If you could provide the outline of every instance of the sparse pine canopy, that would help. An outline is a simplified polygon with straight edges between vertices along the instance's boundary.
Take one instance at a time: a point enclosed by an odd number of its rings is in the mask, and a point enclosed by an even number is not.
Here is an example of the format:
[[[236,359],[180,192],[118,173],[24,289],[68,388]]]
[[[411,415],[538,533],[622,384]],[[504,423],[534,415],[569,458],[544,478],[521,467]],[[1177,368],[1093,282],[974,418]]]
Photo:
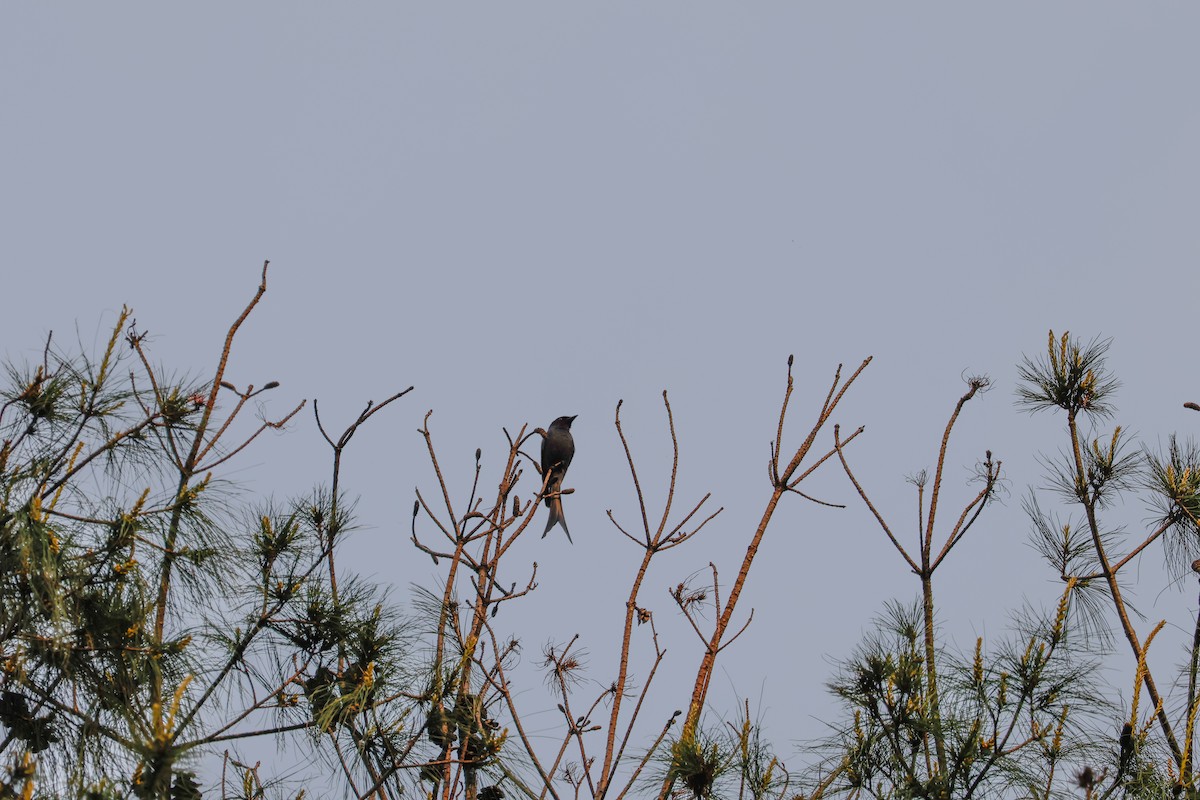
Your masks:
[[[666,594],[653,577],[683,568],[663,555],[680,547],[706,561],[699,543],[722,511],[707,494],[682,498],[679,438],[669,397],[661,394],[672,459],[652,466],[635,461],[617,400],[614,437],[626,455],[632,513],[608,512],[609,533],[628,556],[628,571],[587,589],[618,614],[615,641],[591,631],[547,632],[536,660],[504,609],[538,603],[538,563],[514,542],[539,543],[547,481],[537,474],[538,431],[520,424],[491,462],[480,448],[465,475],[442,463],[429,411],[415,441],[394,458],[428,464],[403,532],[414,551],[430,556],[436,576],[408,599],[339,565],[339,548],[354,531],[353,503],[341,471],[354,435],[411,388],[371,403],[340,429],[313,407],[310,429],[328,445],[329,462],[314,471],[316,488],[286,501],[255,497],[233,483],[242,460],[270,446],[265,430],[300,427],[307,400],[267,403],[281,383],[244,384],[227,369],[241,327],[268,289],[266,264],[259,285],[200,379],[156,367],[147,335],[125,308],[99,354],[48,340],[34,364],[8,364],[0,418],[0,798],[424,797],[499,800],[506,798],[853,798],[1198,797],[1194,743],[1200,707],[1200,636],[1187,638],[1182,673],[1164,675],[1150,645],[1195,620],[1145,620],[1127,602],[1139,554],[1160,549],[1178,580],[1200,571],[1200,448],[1173,436],[1162,455],[1138,445],[1124,428],[1079,430],[1080,416],[1097,426],[1117,414],[1105,340],[1050,335],[1045,355],[1021,361],[1017,405],[1065,415],[1061,454],[1044,458],[1049,477],[1005,475],[999,454],[976,453],[968,487],[955,486],[956,434],[992,382],[970,377],[940,430],[928,431],[936,465],[911,477],[917,517],[881,508],[853,465],[871,445],[861,426],[845,436],[831,418],[871,359],[844,376],[840,365],[796,431],[794,360],[789,356],[778,418],[763,423],[772,440],[756,528],[720,530],[746,544],[743,560],[668,579]],[[890,601],[856,650],[840,659],[828,687],[843,709],[824,740],[791,747],[786,729],[773,744],[749,708],[713,709],[709,690],[721,657],[754,618],[739,602],[780,503],[841,507],[800,485],[819,470],[833,471],[874,527],[880,547],[870,553],[912,577],[915,601]],[[954,557],[962,540],[989,525],[988,510],[1006,483],[1050,487],[1026,495],[1033,545],[1059,584],[1037,598],[1001,598],[1014,609],[1010,631],[960,654],[940,629],[939,589],[947,574],[974,568]],[[1137,495],[1154,511],[1144,530],[1132,532],[1106,521],[1116,500]],[[1099,689],[1104,658],[1126,658],[1135,676],[1124,704]],[[695,637],[669,643],[682,656],[669,663],[656,621],[674,612]],[[591,666],[589,652],[615,653],[615,668]],[[643,490],[650,472],[667,491],[655,501]],[[281,766],[251,753],[292,754]],[[797,634],[819,651],[799,618]]]

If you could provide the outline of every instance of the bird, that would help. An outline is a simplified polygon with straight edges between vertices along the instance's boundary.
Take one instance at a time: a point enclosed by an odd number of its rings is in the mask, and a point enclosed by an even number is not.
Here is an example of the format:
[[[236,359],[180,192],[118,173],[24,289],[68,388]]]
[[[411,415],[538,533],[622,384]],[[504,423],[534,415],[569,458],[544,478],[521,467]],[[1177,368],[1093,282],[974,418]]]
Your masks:
[[[545,505],[550,509],[548,522],[542,538],[546,536],[556,523],[561,525],[569,541],[573,544],[563,513],[560,494],[565,473],[573,458],[575,449],[570,427],[577,415],[559,417],[551,423],[542,443],[541,454],[541,465],[543,477],[546,481]]]

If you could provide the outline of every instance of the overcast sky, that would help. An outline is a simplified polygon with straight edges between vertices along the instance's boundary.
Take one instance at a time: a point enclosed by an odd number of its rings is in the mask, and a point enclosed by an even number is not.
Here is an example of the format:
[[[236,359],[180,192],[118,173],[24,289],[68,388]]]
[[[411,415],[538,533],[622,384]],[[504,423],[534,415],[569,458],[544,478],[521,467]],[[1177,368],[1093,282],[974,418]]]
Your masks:
[[[316,397],[331,424],[346,424],[366,400],[417,387],[351,445],[347,475],[364,528],[346,548],[344,563],[395,587],[397,600],[436,575],[407,542],[413,488],[435,486],[417,429],[426,410],[453,486],[467,492],[477,445],[494,482],[508,430],[578,413],[566,511],[576,545],[558,536],[524,542],[515,559],[540,562],[540,588],[512,624],[525,626],[531,662],[543,641],[584,633],[598,684],[605,685],[636,551],[606,521],[606,509],[633,523],[633,495],[611,419],[620,398],[651,497],[660,498],[669,458],[660,391],[669,390],[683,453],[679,504],[711,492],[725,511],[691,546],[663,555],[644,592],[670,652],[656,718],[686,704],[700,651],[664,590],[714,561],[730,581],[771,490],[764,470],[790,353],[796,356],[795,432],[810,421],[838,363],[876,357],[836,418],[845,428],[868,427],[851,456],[882,510],[911,535],[916,499],[904,476],[934,466],[940,432],[968,374],[987,373],[996,386],[969,406],[950,456],[950,501],[962,501],[971,467],[989,447],[1004,463],[1009,493],[948,562],[937,590],[947,631],[961,648],[1005,632],[1007,609],[1055,602],[1060,585],[1028,547],[1020,498],[1044,480],[1036,456],[1062,447],[1061,420],[1014,409],[1015,364],[1045,347],[1047,329],[1113,338],[1110,363],[1123,382],[1116,419],[1154,446],[1200,423],[1181,403],[1200,399],[1195,353],[1200,217],[1200,6],[1188,3],[662,3],[6,4],[0,12],[0,259],[3,269],[0,351],[18,359],[37,354],[49,329],[93,347],[127,303],[165,365],[208,374],[224,331],[252,294],[264,259],[272,260],[268,294],[241,336],[229,377],[237,384],[281,380],[272,408]],[[829,510],[790,497],[774,520],[741,607],[756,616],[713,688],[713,711],[729,713],[734,696],[749,696],[792,765],[792,744],[821,734],[831,706],[822,684],[889,598],[911,599],[918,586],[837,470],[813,488],[847,510]],[[232,477],[281,497],[327,479],[326,454],[308,415],[286,434],[259,443]],[[1161,595],[1158,554],[1145,557],[1138,608],[1186,627],[1195,586]],[[1148,514],[1139,500],[1121,510],[1135,531]]]

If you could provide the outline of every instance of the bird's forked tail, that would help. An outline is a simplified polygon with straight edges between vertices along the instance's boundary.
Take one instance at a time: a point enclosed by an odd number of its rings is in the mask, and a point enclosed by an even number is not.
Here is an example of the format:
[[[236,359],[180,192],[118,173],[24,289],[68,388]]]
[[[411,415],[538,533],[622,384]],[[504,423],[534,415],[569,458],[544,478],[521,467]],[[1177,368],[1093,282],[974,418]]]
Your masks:
[[[548,521],[542,538],[544,538],[556,524],[560,524],[567,536],[569,542],[573,544],[573,541],[569,532],[563,511],[560,496],[555,496],[546,498],[546,503],[550,509]]]

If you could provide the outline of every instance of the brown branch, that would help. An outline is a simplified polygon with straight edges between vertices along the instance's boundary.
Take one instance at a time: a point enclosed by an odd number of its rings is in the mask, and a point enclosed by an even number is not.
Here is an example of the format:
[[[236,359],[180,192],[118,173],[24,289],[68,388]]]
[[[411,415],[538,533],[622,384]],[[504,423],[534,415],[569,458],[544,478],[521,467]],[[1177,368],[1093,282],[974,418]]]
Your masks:
[[[1155,541],[1170,528],[1173,523],[1167,521],[1160,524],[1144,541],[1128,554],[1110,567],[1111,571],[1114,573],[1118,572],[1122,567],[1134,558],[1143,550]],[[1102,577],[1102,575],[1098,575],[1095,577]]]
[[[984,488],[965,506],[960,516],[937,557],[930,568],[931,572],[937,569],[940,564],[950,551],[962,538],[980,516],[988,498],[994,490],[999,473],[1001,461],[995,464],[994,470],[990,463],[990,450],[989,457],[988,470]]]
[[[1129,617],[1116,575],[1111,566],[1095,512],[1096,498],[1087,492],[1086,473],[1082,456],[1075,412],[1068,411],[1068,426],[1075,466],[1075,483],[1079,491],[1092,539],[1093,547],[1098,559],[1123,631],[1136,659],[1144,659],[1145,651]],[[1176,765],[1182,764],[1183,755],[1152,674],[1147,665],[1143,680],[1151,700],[1157,710],[1156,715]]]
[[[929,512],[927,518],[926,531],[922,546],[923,563],[928,563],[928,556],[931,551],[933,531],[943,474],[945,459],[953,427],[964,405],[982,388],[986,387],[987,383],[985,379],[972,379],[969,384],[969,389],[958,401],[945,427],[939,452],[930,502]]]
[[[645,546],[644,542],[639,540],[625,530],[616,520],[611,509],[610,509],[605,512],[610,520],[618,530],[635,544],[643,547]]]
[[[192,447],[180,470],[177,496],[185,491],[195,471],[208,423],[214,408],[216,399],[237,331],[265,293],[268,262],[264,262],[260,284],[256,293],[242,313],[231,326],[226,336],[215,375],[212,381],[209,397],[193,435]],[[152,640],[160,644],[163,640],[167,607],[171,585],[171,576],[174,559],[169,553],[162,563],[155,603],[156,612]],[[166,549],[174,552],[182,518],[181,506],[172,516],[166,535]],[[162,703],[162,676],[156,672],[151,685],[151,702]],[[145,356],[138,342],[136,348],[145,363]],[[209,446],[217,443],[214,438]],[[167,435],[170,439],[170,427]]]
[[[207,465],[197,467],[196,472],[203,472],[210,471],[229,460],[245,449],[262,433],[268,429],[281,429],[297,414],[301,411],[306,404],[307,400],[302,400],[292,411],[279,420],[274,422],[264,419],[258,429],[233,450]]]
[[[648,522],[648,513],[633,457],[620,421],[621,400],[617,405],[614,422],[624,449],[637,496],[646,536],[645,541],[639,543],[644,550],[640,565],[631,586],[626,606],[614,698],[611,706],[603,760],[600,770],[600,783],[594,793],[595,797],[603,797],[615,775],[619,760],[617,745],[617,731],[629,676],[633,624],[638,614],[637,600],[652,558],[656,553],[687,541],[698,532],[699,527],[689,535],[681,533],[682,529],[699,511],[710,495],[706,494],[668,533],[669,516],[677,484],[679,461],[679,444],[667,391],[663,391],[662,396],[671,438],[673,455],[667,494],[661,520],[655,532],[651,533]],[[635,707],[634,718],[629,721],[620,750],[623,751],[637,714]],[[610,512],[610,518],[622,533],[632,540],[637,541],[618,525]]]
[[[433,447],[431,433],[428,426],[428,421],[433,412],[429,410],[425,415],[422,427],[419,431],[425,439],[431,463],[434,469],[440,487],[442,491],[444,502],[451,521],[451,527],[458,532],[458,520],[454,512],[449,491],[447,486]]]
[[[624,400],[619,400],[616,407],[615,418],[615,425],[625,453],[638,498],[638,503],[641,510],[647,546],[651,537],[643,492],[640,485],[631,451],[620,421],[620,411]]]
[[[690,736],[697,726],[711,679],[716,657],[754,560],[779,501],[812,447],[814,441],[845,394],[869,364],[872,359],[866,358],[846,381],[842,382],[840,364],[820,412],[804,441],[795,452],[787,467],[774,482],[773,491],[751,540],[723,611],[714,627],[712,639],[706,648],[699,667],[682,735]],[[666,795],[671,787],[668,783],[663,786],[661,794]],[[789,396],[785,390],[785,400]]]
[[[526,732],[510,690],[510,685],[501,661],[497,658],[497,672],[499,680],[497,688],[505,702],[512,720],[523,746],[543,784],[543,791],[541,798],[545,797],[547,792],[557,800],[559,797],[552,784],[552,776],[556,766],[552,766],[549,774],[542,766],[539,760],[535,749]],[[499,652],[498,642],[493,628],[487,624],[486,629],[492,641],[494,650]]]
[[[778,465],[779,456],[782,451],[782,437],[787,410],[794,387],[794,382],[792,372],[794,361],[794,355],[790,354],[787,361],[787,379],[784,397],[782,401],[778,420],[775,441],[771,444],[770,475],[773,485],[780,483]]]
[[[651,667],[629,720],[613,763],[612,772],[604,777],[604,784],[607,789],[616,775],[616,770],[621,761],[632,735],[635,724],[640,714],[644,702],[649,693],[649,688],[665,655],[665,651],[659,647],[657,634],[652,616],[649,621],[656,654],[655,660]],[[644,757],[648,758],[658,748],[657,740]]]
[[[663,389],[662,396],[667,416],[668,426],[671,438],[673,456],[667,493],[662,518],[658,528],[659,534],[666,529],[670,511],[673,502],[678,474],[679,456],[679,447],[667,391]],[[686,519],[680,523],[680,527],[686,523]]]
[[[869,498],[861,485],[857,480],[849,466],[841,450],[842,446],[840,439],[840,425],[834,425],[834,437],[837,444],[836,449],[847,477],[849,478],[862,499],[874,516],[893,545],[906,561],[914,573],[920,574],[921,569],[911,557],[892,532],[884,519]]]
[[[746,621],[740,629],[732,636],[722,642],[717,650],[718,653],[724,650],[741,636],[749,627],[753,619],[754,609],[752,609]]]
[[[648,749],[624,786],[617,795],[616,800],[620,800],[625,797],[635,784],[640,774],[664,740],[668,732],[682,712],[677,709],[664,726],[655,740]]]

